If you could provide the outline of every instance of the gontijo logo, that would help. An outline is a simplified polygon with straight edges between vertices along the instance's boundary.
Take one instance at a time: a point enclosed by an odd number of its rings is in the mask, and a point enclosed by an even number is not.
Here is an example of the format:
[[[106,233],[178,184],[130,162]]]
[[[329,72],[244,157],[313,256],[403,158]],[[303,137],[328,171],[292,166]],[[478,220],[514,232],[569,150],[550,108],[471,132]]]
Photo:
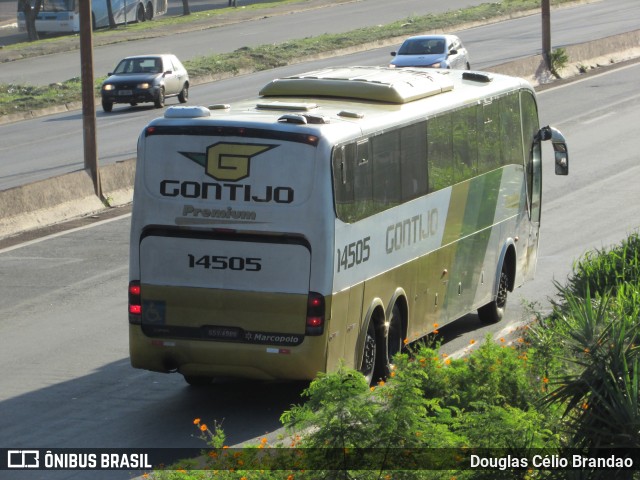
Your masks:
[[[207,147],[206,154],[195,152],[179,152],[183,155],[193,161],[205,167],[205,173],[209,176],[219,181],[239,181],[249,176],[251,158],[267,151],[275,147],[276,145],[245,144],[237,143],[220,142]]]
[[[160,195],[167,197],[181,197],[191,199],[237,202],[274,203],[291,204],[294,200],[294,189],[289,186],[262,185],[257,182],[264,178],[256,178],[253,183],[239,183],[238,181],[250,177],[250,164],[253,158],[278,146],[271,144],[255,144],[219,142],[207,147],[206,152],[178,152],[183,156],[203,167],[205,175],[218,181],[217,182],[170,179],[164,179],[160,181]]]

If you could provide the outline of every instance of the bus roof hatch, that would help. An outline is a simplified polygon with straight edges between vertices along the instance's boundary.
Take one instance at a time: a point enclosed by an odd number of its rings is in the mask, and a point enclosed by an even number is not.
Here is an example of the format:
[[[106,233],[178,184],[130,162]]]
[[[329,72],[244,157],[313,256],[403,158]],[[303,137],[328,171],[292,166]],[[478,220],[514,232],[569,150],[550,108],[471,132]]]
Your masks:
[[[423,98],[445,92],[453,89],[453,82],[446,72],[440,72],[436,70],[412,69],[396,69],[384,67],[339,67],[324,69],[303,74],[276,79],[262,88],[259,94],[263,96],[329,97],[346,98],[353,98],[398,104],[408,103]]]

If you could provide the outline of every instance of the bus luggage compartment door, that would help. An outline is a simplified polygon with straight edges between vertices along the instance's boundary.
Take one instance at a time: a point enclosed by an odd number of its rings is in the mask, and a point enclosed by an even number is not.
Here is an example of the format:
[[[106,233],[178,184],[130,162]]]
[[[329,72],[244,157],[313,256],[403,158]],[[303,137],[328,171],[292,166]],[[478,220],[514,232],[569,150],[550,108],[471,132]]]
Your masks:
[[[208,233],[184,235],[174,233],[144,236],[140,243],[140,278],[142,289],[142,323],[186,327],[179,330],[197,336],[199,330],[222,327],[243,332],[272,332],[304,335],[310,270],[310,250],[306,245],[286,240],[272,240],[263,236],[219,238]],[[153,305],[153,318],[146,318],[145,305]]]

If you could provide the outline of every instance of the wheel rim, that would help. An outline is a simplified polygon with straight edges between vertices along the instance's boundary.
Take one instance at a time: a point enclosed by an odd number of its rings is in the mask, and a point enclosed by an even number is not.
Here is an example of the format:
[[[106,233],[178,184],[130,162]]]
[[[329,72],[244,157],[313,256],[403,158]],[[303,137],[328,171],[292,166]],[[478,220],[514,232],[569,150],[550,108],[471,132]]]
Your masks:
[[[375,367],[376,349],[375,329],[371,323],[370,323],[366,334],[365,341],[362,363],[360,370],[370,383],[372,380]]]

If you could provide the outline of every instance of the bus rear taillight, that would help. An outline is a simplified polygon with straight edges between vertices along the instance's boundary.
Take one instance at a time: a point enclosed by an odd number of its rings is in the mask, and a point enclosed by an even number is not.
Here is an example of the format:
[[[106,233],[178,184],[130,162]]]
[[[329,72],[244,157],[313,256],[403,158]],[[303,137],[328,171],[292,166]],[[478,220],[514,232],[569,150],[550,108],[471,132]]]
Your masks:
[[[128,302],[129,322],[135,324],[140,324],[141,322],[142,307],[141,306],[141,289],[139,281],[130,281],[128,289]]]
[[[306,335],[318,336],[322,334],[324,329],[325,315],[325,302],[324,298],[321,294],[314,292],[310,292],[308,298],[307,308],[306,327],[305,331]]]

